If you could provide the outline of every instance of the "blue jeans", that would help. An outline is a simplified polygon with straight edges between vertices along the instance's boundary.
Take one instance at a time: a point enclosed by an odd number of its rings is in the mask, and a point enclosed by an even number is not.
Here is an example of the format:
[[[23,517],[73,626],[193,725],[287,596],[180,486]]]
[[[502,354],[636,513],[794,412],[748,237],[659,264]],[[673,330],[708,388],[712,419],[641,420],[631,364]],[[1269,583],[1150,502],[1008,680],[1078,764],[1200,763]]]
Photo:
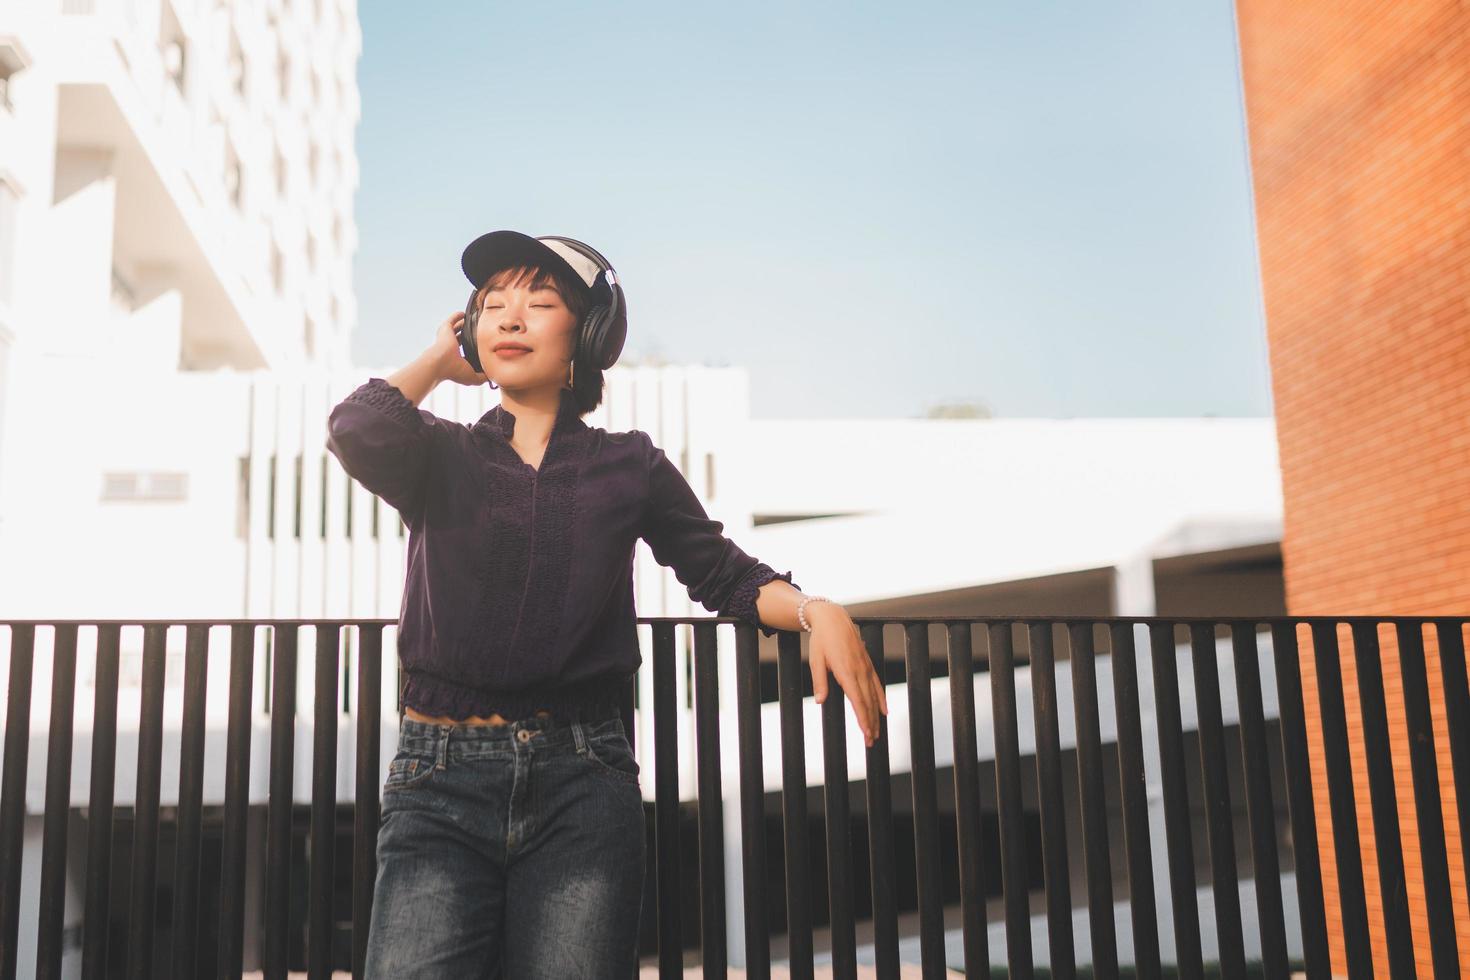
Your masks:
[[[638,770],[619,717],[590,723],[535,717],[500,725],[437,725],[401,717],[398,748],[383,786],[375,887],[366,952],[366,979],[409,978],[557,978],[635,978],[645,862],[645,824]]]

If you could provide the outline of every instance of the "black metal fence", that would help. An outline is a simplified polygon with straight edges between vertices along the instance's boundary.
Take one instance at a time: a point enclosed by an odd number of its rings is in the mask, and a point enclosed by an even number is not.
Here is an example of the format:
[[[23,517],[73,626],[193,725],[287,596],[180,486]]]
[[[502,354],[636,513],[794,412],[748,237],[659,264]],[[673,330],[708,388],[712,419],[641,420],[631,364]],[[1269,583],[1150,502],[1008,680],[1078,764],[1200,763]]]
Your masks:
[[[1119,976],[1114,902],[1126,898],[1135,975],[1246,975],[1248,930],[1258,937],[1261,960],[1249,969],[1283,977],[1290,969],[1271,760],[1274,748],[1287,796],[1302,957],[1309,977],[1328,975],[1328,943],[1298,645],[1305,630],[1315,677],[1349,975],[1370,976],[1373,971],[1337,629],[1350,628],[1381,891],[1402,896],[1405,874],[1393,769],[1411,769],[1430,950],[1436,975],[1459,975],[1439,776],[1446,763],[1454,772],[1460,840],[1470,842],[1470,692],[1466,679],[1462,618],[1318,617],[1259,620],[927,617],[857,622],[881,673],[901,668],[906,684],[913,855],[896,853],[888,731],[867,751],[863,793],[868,881],[857,880],[844,713],[850,710],[836,688],[822,708],[826,882],[812,877],[805,750],[802,635],[785,631],[775,639],[781,751],[786,951],[794,977],[813,975],[813,889],[825,887],[830,956],[835,977],[857,975],[855,895],[870,890],[872,950],[879,976],[897,977],[900,940],[896,876],[910,860],[916,878],[918,934],[925,976],[943,976],[945,930],[940,843],[947,837],[957,853],[963,958],[973,976],[990,972],[981,781],[974,683],[954,683],[989,671],[1005,958],[1013,977],[1033,972],[1031,866],[1025,829],[1016,681],[1018,666],[1029,666],[1035,721],[1035,779],[1050,975],[1076,976],[1069,861],[1081,860],[1093,977]],[[36,977],[60,976],[79,628],[98,629],[81,969],[85,978],[109,975],[107,918],[111,886],[121,627],[140,625],[144,636],[127,928],[119,935],[127,977],[240,976],[245,938],[246,820],[256,630],[272,630],[269,786],[261,955],[266,977],[285,977],[288,952],[297,635],[301,626],[315,626],[315,702],[313,736],[306,952],[310,976],[326,978],[333,965],[333,843],[339,802],[352,803],[350,964],[359,976],[373,891],[380,784],[380,711],[356,712],[355,799],[336,800],[337,719],[355,703],[380,706],[384,621],[9,622],[9,669],[0,826],[0,979],[17,977],[23,819],[36,628],[55,629],[38,905],[24,911],[36,929]],[[716,628],[729,620],[648,618],[652,640],[654,760],[655,902],[660,974],[682,975],[686,928],[699,930],[704,976],[723,976],[727,961]],[[767,978],[771,963],[762,748],[760,639],[753,627],[735,623],[735,658],[746,971]],[[166,634],[170,624],[186,628],[170,970],[153,961]],[[227,740],[224,765],[223,846],[207,875],[201,857],[206,656],[211,625],[231,629]],[[680,863],[675,629],[692,626],[699,891],[698,923],[683,921]],[[1237,854],[1217,645],[1220,632],[1230,634],[1250,857]],[[1150,838],[1135,629],[1147,631],[1166,835]],[[1113,871],[1097,670],[1103,652],[1110,658],[1124,875]],[[941,819],[930,684],[936,668],[951,680],[953,820]],[[1393,626],[1408,737],[1408,758],[1392,758],[1378,629]],[[1218,962],[1204,962],[1189,775],[1201,800]],[[1056,681],[1059,653],[1071,662],[1077,812],[1066,807]],[[1413,976],[1414,944],[1408,902],[1385,901],[1381,926],[1394,976]],[[1451,759],[1436,758],[1423,634],[1435,630]],[[1271,637],[1280,732],[1263,717],[1259,630]],[[1185,648],[1192,668],[1197,759],[1182,726],[1179,661]],[[357,630],[355,685],[340,685],[343,629]],[[1174,962],[1160,962],[1159,902],[1170,904]],[[1252,871],[1257,922],[1242,919],[1241,867]],[[1167,849],[1168,892],[1154,894],[1153,848]],[[1068,817],[1081,823],[1081,854],[1068,854]],[[200,962],[198,936],[208,930],[217,962]],[[885,625],[902,636],[901,649],[885,649]],[[217,922],[199,922],[200,908],[218,908]],[[943,636],[943,649],[931,651],[931,629]]]

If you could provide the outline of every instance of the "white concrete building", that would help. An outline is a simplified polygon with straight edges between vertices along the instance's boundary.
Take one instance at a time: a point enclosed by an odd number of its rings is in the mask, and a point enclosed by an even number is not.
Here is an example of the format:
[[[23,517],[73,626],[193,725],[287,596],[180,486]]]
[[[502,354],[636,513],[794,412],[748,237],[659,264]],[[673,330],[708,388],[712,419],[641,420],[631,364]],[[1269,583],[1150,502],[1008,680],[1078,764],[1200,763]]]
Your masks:
[[[350,280],[357,235],[353,199],[359,180],[354,140],[360,109],[356,72],[362,41],[353,0],[12,0],[0,5],[0,603],[10,615],[96,615],[83,611],[166,600],[177,582],[192,596],[219,584],[210,569],[238,562],[238,554],[204,538],[191,544],[201,500],[232,500],[236,479],[190,481],[176,461],[200,446],[160,420],[205,423],[219,390],[199,381],[219,371],[346,366],[356,310]],[[27,801],[25,894],[32,903],[39,830]],[[74,893],[68,893],[65,976],[77,970]],[[22,977],[34,969],[34,936],[23,925],[18,953]],[[131,764],[119,770],[119,806],[130,806]],[[137,544],[155,533],[170,543],[155,556]],[[79,694],[79,731],[85,730],[91,704]],[[37,661],[49,676],[48,649],[37,648]],[[207,443],[215,434],[197,426],[190,431]],[[69,889],[78,881],[80,866],[69,870]],[[94,581],[77,573],[99,565]],[[177,562],[169,548],[198,560]]]
[[[275,607],[248,602],[241,577],[249,549],[239,525],[245,514],[216,521],[212,506],[235,515],[251,426],[249,377],[282,370],[330,370],[347,365],[356,310],[350,271],[357,240],[353,201],[359,178],[354,141],[360,106],[355,72],[362,45],[354,0],[20,0],[0,6],[0,609],[14,616],[237,614]],[[207,448],[226,444],[227,467],[216,466]],[[119,574],[144,559],[148,575]],[[60,526],[71,532],[60,547],[53,531]],[[86,558],[69,543],[90,542]]]
[[[100,365],[150,373],[308,364],[345,365],[355,312],[350,276],[356,239],[352,200],[359,181],[353,136],[361,112],[355,74],[361,41],[354,0],[16,0],[0,7],[0,355],[14,374],[20,360],[60,355],[90,359],[69,370],[93,372]]]

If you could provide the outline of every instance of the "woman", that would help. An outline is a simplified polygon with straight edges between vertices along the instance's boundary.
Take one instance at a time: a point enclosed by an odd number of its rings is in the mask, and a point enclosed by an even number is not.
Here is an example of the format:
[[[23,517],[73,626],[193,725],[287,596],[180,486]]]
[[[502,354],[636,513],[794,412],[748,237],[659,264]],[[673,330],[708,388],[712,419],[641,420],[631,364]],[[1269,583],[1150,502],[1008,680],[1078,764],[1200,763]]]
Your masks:
[[[626,978],[635,974],[644,867],[644,816],[639,773],[618,711],[640,657],[632,589],[632,556],[639,537],[705,608],[755,624],[765,631],[807,629],[816,699],[826,699],[828,670],[847,693],[869,746],[887,701],[852,620],[838,604],[799,592],[790,578],[743,552],[706,513],[682,474],[643,431],[609,432],[581,420],[602,401],[603,370],[617,354],[589,350],[593,309],[614,302],[612,275],[595,251],[571,240],[497,231],[474,240],[461,262],[473,286],[475,368],[461,350],[462,312],[449,315],[424,353],[386,379],[371,378],[331,410],[327,444],[349,474],[400,512],[409,530],[407,576],[400,618],[400,737],[383,789],[375,894],[367,946],[366,977]],[[500,387],[500,403],[468,427],[416,407],[442,381]]]

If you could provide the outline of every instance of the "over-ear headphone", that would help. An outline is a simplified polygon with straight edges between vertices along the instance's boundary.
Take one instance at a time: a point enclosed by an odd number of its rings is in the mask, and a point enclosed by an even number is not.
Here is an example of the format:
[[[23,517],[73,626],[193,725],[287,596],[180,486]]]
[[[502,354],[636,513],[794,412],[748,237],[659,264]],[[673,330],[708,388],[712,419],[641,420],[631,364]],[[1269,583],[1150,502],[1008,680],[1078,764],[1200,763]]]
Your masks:
[[[616,362],[624,345],[627,329],[626,301],[617,276],[610,263],[596,250],[585,243],[561,236],[543,236],[534,239],[512,232],[493,232],[478,239],[466,249],[462,265],[473,286],[466,305],[464,321],[459,332],[461,353],[476,371],[484,374],[477,343],[477,327],[480,311],[475,301],[480,289],[489,278],[489,273],[528,260],[543,265],[559,263],[589,286],[591,306],[577,329],[573,357],[599,370],[606,370]],[[487,263],[493,255],[496,267],[481,275],[479,267]],[[580,269],[558,250],[569,250]],[[520,247],[519,253],[513,255],[510,249]],[[512,238],[510,247],[506,247],[506,237]]]

